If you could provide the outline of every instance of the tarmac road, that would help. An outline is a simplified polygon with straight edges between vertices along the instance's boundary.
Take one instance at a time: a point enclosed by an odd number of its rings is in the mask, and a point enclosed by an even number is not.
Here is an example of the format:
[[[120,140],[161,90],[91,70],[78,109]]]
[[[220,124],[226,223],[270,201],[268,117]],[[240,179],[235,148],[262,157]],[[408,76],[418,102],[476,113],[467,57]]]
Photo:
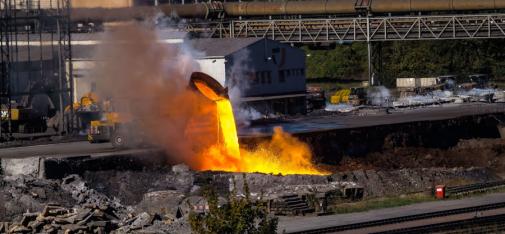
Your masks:
[[[311,116],[304,117],[286,122],[268,124],[239,130],[239,137],[244,138],[263,136],[272,134],[274,127],[279,126],[283,127],[285,131],[292,133],[298,133],[329,130],[372,126],[421,121],[450,119],[464,116],[505,112],[505,103],[486,104],[480,103],[469,103],[467,104],[451,104],[440,106],[427,107],[394,111],[390,114],[383,113],[364,115],[347,115],[321,116],[317,117]],[[105,156],[108,154],[135,153],[135,150],[123,150],[119,151],[113,148],[110,143],[93,144],[83,141],[81,142],[75,142],[52,144],[7,148],[0,148],[0,158],[52,157],[95,156]],[[145,152],[145,148],[137,151]]]
[[[0,149],[0,158],[16,158],[39,157],[49,157],[54,158],[65,157],[88,156],[106,156],[110,154],[132,154],[136,152],[144,152],[149,149],[122,150],[114,149],[110,143],[105,143],[91,144],[86,141],[81,141],[75,142],[53,144],[37,145],[21,147],[4,148]]]
[[[423,121],[451,119],[466,116],[487,114],[496,113],[505,113],[505,103],[495,103],[491,104],[483,103],[465,103],[461,104],[447,104],[435,106],[429,106],[410,109],[404,109],[392,110],[390,115],[384,111],[376,113],[360,111],[361,114],[336,115],[330,116],[308,116],[281,123],[276,123],[257,126],[239,130],[239,137],[249,137],[261,135],[271,135],[275,126],[281,126],[284,130],[293,134],[336,129],[344,129],[403,123]]]

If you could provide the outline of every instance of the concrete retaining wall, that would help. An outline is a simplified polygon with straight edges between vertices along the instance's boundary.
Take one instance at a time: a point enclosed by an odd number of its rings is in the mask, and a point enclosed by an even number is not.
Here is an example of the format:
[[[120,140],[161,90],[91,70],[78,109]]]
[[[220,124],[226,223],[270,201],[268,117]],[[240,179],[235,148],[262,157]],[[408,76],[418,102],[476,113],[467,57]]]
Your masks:
[[[87,171],[120,170],[142,170],[152,168],[162,167],[168,165],[165,155],[160,152],[152,151],[144,151],[146,152],[131,154],[113,154],[105,156],[85,156],[61,158],[36,157],[17,159],[1,159],[1,170],[4,175],[32,175],[40,178],[59,179],[72,174],[77,174],[81,175]]]

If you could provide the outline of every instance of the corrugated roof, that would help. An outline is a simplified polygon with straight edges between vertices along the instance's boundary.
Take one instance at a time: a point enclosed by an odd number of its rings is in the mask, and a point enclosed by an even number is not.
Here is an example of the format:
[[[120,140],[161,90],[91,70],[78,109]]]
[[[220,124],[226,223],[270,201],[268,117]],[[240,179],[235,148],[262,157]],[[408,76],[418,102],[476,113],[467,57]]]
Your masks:
[[[264,39],[262,38],[211,38],[207,39],[195,39],[188,41],[194,50],[199,51],[204,53],[204,56],[199,57],[217,57],[226,56],[231,54],[239,50],[255,43]]]

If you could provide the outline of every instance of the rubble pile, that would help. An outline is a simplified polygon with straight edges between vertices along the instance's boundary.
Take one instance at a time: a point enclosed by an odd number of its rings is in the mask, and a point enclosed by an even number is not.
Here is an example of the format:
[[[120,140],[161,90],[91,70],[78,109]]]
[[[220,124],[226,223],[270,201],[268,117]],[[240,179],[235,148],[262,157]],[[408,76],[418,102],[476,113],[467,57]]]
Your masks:
[[[331,205],[366,198],[394,195],[429,190],[434,184],[443,183],[450,185],[451,181],[459,179],[471,182],[482,182],[497,179],[495,175],[488,170],[480,168],[455,168],[407,169],[387,171],[363,170],[337,173],[327,176],[291,175],[287,176],[252,173],[196,172],[178,164],[170,170],[166,169],[155,171],[108,171],[86,172],[81,176],[71,175],[60,180],[49,180],[25,176],[0,177],[0,221],[9,221],[9,223],[0,223],[0,232],[15,233],[56,233],[60,232],[73,233],[190,233],[187,217],[190,212],[204,213],[208,211],[208,204],[203,194],[205,188],[215,188],[221,205],[226,203],[231,191],[235,191],[237,196],[245,196],[244,182],[246,182],[250,198],[267,205],[268,210],[274,214],[289,215],[321,214],[326,212]]]
[[[10,225],[5,222],[3,227],[0,227],[0,232],[17,233],[25,233],[29,232],[34,233],[38,233],[42,232],[47,233],[56,233],[63,230],[66,233],[76,233],[80,232],[91,233],[108,233],[115,229],[119,226],[119,220],[111,211],[110,207],[104,206],[99,207],[85,206],[78,208],[67,209],[56,204],[49,204],[39,213],[24,213],[21,221]]]
[[[145,231],[152,233],[184,233],[189,231],[188,225],[182,216],[176,217],[169,212],[161,213],[141,211],[141,207],[123,206],[117,198],[111,199],[105,195],[91,188],[77,174],[64,178],[61,182],[57,181],[40,179],[27,176],[19,176],[15,178],[1,179],[0,183],[4,188],[8,185],[10,191],[17,187],[26,188],[33,185],[33,189],[42,189],[33,184],[45,185],[44,189],[50,188],[68,196],[63,200],[65,205],[58,204],[59,199],[46,200],[45,205],[40,208],[43,202],[38,202],[35,198],[39,196],[31,193],[29,189],[25,191],[15,191],[12,196],[19,197],[34,196],[29,202],[19,203],[14,203],[6,199],[6,195],[0,196],[4,200],[9,202],[3,203],[1,208],[5,209],[10,216],[6,217],[4,211],[0,213],[4,213],[2,220],[11,220],[11,223],[0,223],[0,233],[57,233],[61,232],[70,233],[109,233],[114,232],[123,233]],[[144,196],[152,199],[156,193],[149,193]],[[19,205],[18,209],[13,209],[13,204]],[[38,213],[30,213],[35,210],[42,211]],[[29,205],[36,202],[37,206]],[[149,204],[145,206],[154,207]],[[157,192],[158,195],[164,192]],[[26,181],[28,184],[21,183]]]
[[[62,232],[69,233],[126,233],[133,232],[162,233],[171,233],[176,229],[170,225],[176,223],[175,219],[167,219],[157,214],[151,214],[144,212],[136,216],[128,216],[128,218],[121,220],[115,215],[112,208],[107,206],[103,206],[99,207],[86,205],[79,208],[74,208],[68,209],[54,204],[50,204],[45,207],[41,213],[24,213],[21,221],[14,223],[0,223],[0,233],[58,233]],[[178,226],[185,227],[187,224],[179,222]]]
[[[28,210],[31,211],[41,211],[47,204],[56,203],[66,207],[71,207],[75,202],[70,193],[61,188],[59,181],[36,178],[29,176],[6,176],[4,177],[0,175],[0,221],[10,220],[21,221],[22,214]]]

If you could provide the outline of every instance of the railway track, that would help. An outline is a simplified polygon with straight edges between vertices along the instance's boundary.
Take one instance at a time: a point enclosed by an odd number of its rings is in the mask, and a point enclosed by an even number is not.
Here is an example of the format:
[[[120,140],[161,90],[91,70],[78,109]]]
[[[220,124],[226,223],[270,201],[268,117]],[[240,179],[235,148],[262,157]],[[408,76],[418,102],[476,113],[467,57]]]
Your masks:
[[[496,189],[500,188],[505,187],[505,181],[493,181],[495,182],[491,182],[474,184],[460,186],[450,187],[447,188],[446,191],[447,196],[451,196],[460,195],[476,192],[481,192],[486,191],[492,189]]]
[[[435,218],[454,215],[484,211],[505,208],[505,201],[500,203],[496,203],[478,206],[468,207],[449,210],[426,213],[392,218],[359,223],[329,227],[319,228],[315,229],[296,232],[292,232],[290,233],[303,234],[314,234],[336,232],[346,231],[386,225],[394,224],[411,221],[415,221],[424,219]],[[476,221],[475,220],[484,222],[485,221],[492,221],[491,217],[495,217],[490,215],[490,217],[476,218],[477,219],[458,221],[459,222],[467,221],[468,223]],[[505,221],[505,214],[501,215],[496,215],[495,219],[499,219],[501,221]],[[434,225],[428,225],[424,228],[430,228],[429,226],[434,226],[432,228],[437,228],[436,224]],[[396,230],[400,233],[403,232],[400,230]],[[408,231],[406,228],[404,231]]]
[[[420,233],[428,233],[450,231],[455,232],[459,231],[462,233],[476,233],[476,231],[480,233],[493,233],[499,231],[505,231],[505,226],[501,224],[505,223],[505,214],[500,214],[502,215],[497,215],[485,217],[480,217],[469,219],[457,221],[447,222],[429,225],[427,225],[409,228],[398,229],[382,232],[377,232],[373,234],[396,234],[403,233],[401,234]],[[475,227],[479,227],[480,231],[474,230]]]

